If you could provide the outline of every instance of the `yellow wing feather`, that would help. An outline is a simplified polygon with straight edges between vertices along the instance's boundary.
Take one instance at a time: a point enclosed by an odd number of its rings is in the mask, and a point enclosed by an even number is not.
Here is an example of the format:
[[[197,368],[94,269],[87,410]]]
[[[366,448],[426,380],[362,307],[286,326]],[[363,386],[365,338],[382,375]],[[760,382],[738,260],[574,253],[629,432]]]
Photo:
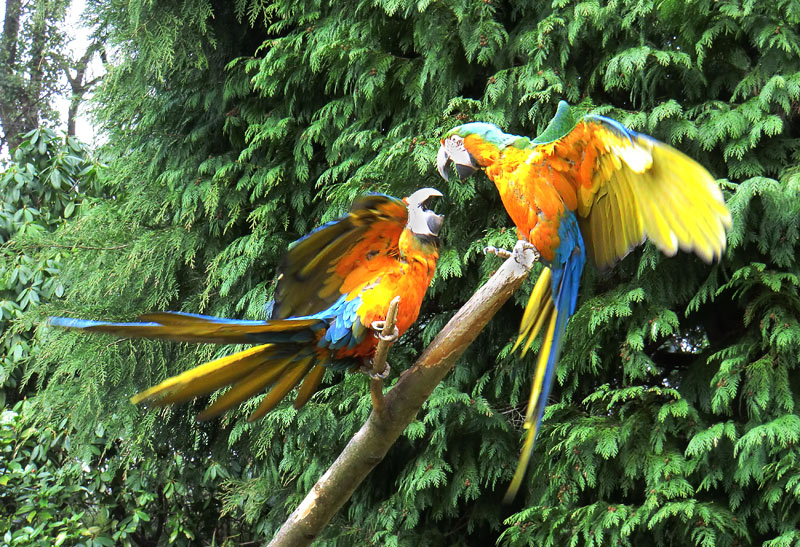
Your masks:
[[[570,145],[581,151],[573,173],[578,187],[580,224],[589,256],[599,267],[608,267],[621,258],[647,236],[664,253],[671,256],[681,249],[695,253],[707,262],[719,258],[726,247],[725,231],[731,227],[731,217],[716,181],[704,167],[676,149],[646,136],[632,133],[630,138],[595,118],[583,121],[564,139],[559,151],[569,153]],[[581,164],[581,160],[594,162],[592,170]],[[592,180],[583,180],[590,172]]]
[[[407,208],[402,200],[385,195],[369,195],[356,199],[348,214],[334,222],[319,228],[297,241],[290,248],[279,269],[281,273],[275,292],[275,305],[272,318],[311,315],[329,307],[345,292],[342,287],[345,278],[359,262],[388,254],[398,246],[399,238],[407,222]]]

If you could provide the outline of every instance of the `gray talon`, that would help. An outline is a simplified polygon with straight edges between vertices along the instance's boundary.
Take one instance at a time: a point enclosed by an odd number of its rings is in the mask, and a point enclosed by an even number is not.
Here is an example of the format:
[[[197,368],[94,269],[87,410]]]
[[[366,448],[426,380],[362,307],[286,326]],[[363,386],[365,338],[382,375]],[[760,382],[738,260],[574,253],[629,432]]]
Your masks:
[[[391,368],[387,361],[384,370],[380,373],[376,373],[370,369],[368,374],[372,379],[377,380],[383,381],[391,374]]]
[[[539,252],[536,250],[535,246],[528,241],[524,239],[519,239],[515,245],[514,249],[514,253],[515,259],[519,264],[524,266],[524,260],[523,256],[526,251],[531,251],[534,256],[534,261],[538,260],[540,256]]]
[[[492,246],[488,246],[484,248],[484,254],[493,254],[501,258],[509,258],[513,253],[505,249],[499,248]]]
[[[377,320],[372,322],[371,328],[375,337],[388,342],[395,342],[399,337],[399,329],[395,325],[391,334],[384,336],[382,333],[386,323],[385,320]]]

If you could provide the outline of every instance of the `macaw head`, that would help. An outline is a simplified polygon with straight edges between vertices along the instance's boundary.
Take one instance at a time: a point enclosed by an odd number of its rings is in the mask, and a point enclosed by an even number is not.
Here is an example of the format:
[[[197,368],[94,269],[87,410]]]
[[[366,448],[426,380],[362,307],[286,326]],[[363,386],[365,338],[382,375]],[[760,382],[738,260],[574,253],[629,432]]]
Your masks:
[[[499,155],[500,151],[518,138],[512,135],[508,135],[492,124],[480,122],[473,122],[456,127],[449,131],[441,141],[441,145],[437,157],[437,165],[439,173],[446,180],[450,180],[446,170],[448,164],[453,163],[460,178],[464,179],[475,173],[478,169],[487,167],[495,161]]]
[[[409,196],[403,199],[407,206],[408,212],[408,219],[406,228],[414,234],[418,236],[438,238],[438,235],[443,225],[444,215],[437,215],[434,211],[427,209],[428,201],[435,197],[442,197],[444,194],[433,188],[423,188],[416,191]]]

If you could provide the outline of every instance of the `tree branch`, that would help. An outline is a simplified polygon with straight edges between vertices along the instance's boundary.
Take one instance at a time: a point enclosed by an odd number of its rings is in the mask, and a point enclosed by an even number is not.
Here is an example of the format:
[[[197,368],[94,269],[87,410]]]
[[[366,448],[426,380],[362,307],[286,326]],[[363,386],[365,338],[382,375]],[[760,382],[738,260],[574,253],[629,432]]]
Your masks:
[[[391,446],[415,417],[418,411],[435,387],[447,374],[460,356],[510,296],[524,281],[535,259],[535,252],[524,248],[518,242],[513,254],[453,317],[426,349],[411,369],[403,373],[393,388],[386,394],[384,412],[373,411],[363,426],[354,436],[337,459],[318,481],[268,545],[275,547],[292,547],[308,545],[315,539],[333,516],[344,504],[367,475],[383,458]]]
[[[390,345],[398,339],[398,331],[395,325],[397,316],[400,297],[398,295],[390,302],[385,321],[376,321],[370,326],[376,331],[380,329],[379,340],[373,360],[373,368],[370,383],[370,388],[373,407],[378,413],[383,412],[385,405],[385,399],[383,393],[383,380],[389,371],[386,361],[387,356]]]

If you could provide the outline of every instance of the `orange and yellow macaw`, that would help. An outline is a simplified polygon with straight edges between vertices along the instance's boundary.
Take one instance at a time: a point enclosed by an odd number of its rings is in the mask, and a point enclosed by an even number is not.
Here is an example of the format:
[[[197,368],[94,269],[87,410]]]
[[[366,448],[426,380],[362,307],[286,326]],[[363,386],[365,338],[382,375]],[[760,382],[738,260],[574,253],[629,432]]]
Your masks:
[[[134,396],[131,400],[160,406],[183,402],[232,384],[232,388],[219,397],[197,417],[202,420],[217,416],[271,386],[259,406],[248,418],[252,421],[269,412],[289,391],[302,382],[294,403],[295,408],[301,407],[317,389],[327,365],[351,368],[360,361],[369,362],[374,355],[378,341],[370,329],[373,321],[385,319],[390,300],[400,295],[396,324],[399,334],[404,333],[417,318],[424,295],[433,277],[438,257],[438,236],[444,218],[425,207],[427,200],[443,194],[425,187],[403,200],[384,195],[370,195],[356,200],[347,215],[318,228],[293,244],[282,262],[271,317],[267,321],[238,320],[176,312],[146,313],[139,322],[117,323],[54,317],[50,319],[50,325],[90,332],[102,332],[128,338],[154,338],[186,342],[259,344],[254,347],[210,362],[184,372]]]
[[[537,139],[506,134],[493,124],[476,122],[455,127],[442,138],[437,161],[440,174],[447,180],[446,166],[452,162],[463,179],[481,168],[496,185],[504,205],[517,228],[519,238],[532,244],[546,267],[537,280],[525,310],[515,348],[522,345],[523,355],[541,329],[547,331],[539,354],[525,421],[526,441],[506,499],[512,498],[518,490],[530,457],[550,390],[564,332],[576,306],[579,284],[587,256],[598,268],[610,267],[648,237],[666,255],[674,255],[679,248],[693,252],[709,263],[723,254],[732,219],[716,181],[705,168],[676,149],[603,116],[589,115],[575,121],[567,103],[561,100],[555,118]]]

